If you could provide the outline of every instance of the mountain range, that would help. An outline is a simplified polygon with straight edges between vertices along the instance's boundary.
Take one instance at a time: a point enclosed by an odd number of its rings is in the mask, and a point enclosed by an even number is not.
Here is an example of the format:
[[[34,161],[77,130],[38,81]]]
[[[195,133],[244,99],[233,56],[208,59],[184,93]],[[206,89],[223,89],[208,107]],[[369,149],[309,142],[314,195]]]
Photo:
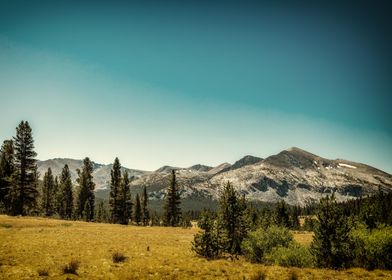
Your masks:
[[[367,195],[371,195],[380,189],[386,192],[392,192],[392,175],[370,166],[364,164],[341,159],[330,160],[313,154],[298,148],[294,147],[263,159],[248,155],[233,163],[223,163],[214,167],[198,164],[185,168],[164,166],[154,171],[146,171],[122,167],[122,171],[128,170],[129,176],[133,176],[131,187],[132,192],[139,192],[146,185],[151,200],[159,202],[163,200],[170,178],[171,170],[176,170],[177,178],[182,198],[191,202],[204,201],[216,201],[223,186],[229,181],[237,190],[241,194],[251,201],[274,202],[283,200],[292,205],[304,205],[316,202],[322,197],[334,192],[337,200],[341,201]],[[53,174],[59,176],[64,165],[68,163],[74,183],[77,176],[76,168],[82,169],[83,160],[56,158],[38,162],[38,169],[41,179],[49,166],[52,170]],[[96,185],[96,192],[99,197],[107,198],[110,187],[110,172],[112,164],[107,165],[95,163],[93,174]]]

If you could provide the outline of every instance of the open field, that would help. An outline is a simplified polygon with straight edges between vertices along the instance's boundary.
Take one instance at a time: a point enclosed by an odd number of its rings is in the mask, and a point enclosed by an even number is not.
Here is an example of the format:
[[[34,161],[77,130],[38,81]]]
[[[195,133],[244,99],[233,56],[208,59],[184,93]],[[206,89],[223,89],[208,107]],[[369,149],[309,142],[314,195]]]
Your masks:
[[[11,217],[0,215],[0,279],[177,279],[262,279],[254,277],[263,271],[268,279],[288,279],[295,274],[301,279],[392,279],[392,271],[368,271],[361,269],[353,269],[341,271],[314,269],[287,268],[252,264],[242,259],[236,260],[220,260],[208,261],[195,255],[190,249],[193,235],[198,229],[190,229],[155,227],[143,227],[64,221],[51,219],[20,217]],[[77,271],[78,275],[70,274],[63,274],[62,267],[72,260],[80,261],[80,266]],[[312,237],[310,233],[294,235],[296,239],[303,244],[309,243]],[[112,262],[112,255],[115,251],[121,253],[127,257],[124,262],[116,263]],[[39,276],[39,274],[47,274],[50,276]]]

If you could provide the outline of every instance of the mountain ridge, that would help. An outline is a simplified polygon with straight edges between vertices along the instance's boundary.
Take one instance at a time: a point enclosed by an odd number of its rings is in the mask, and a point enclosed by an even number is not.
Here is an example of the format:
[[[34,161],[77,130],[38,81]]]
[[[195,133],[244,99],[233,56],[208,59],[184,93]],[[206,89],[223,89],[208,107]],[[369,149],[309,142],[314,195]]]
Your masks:
[[[261,158],[248,155],[233,163],[223,163],[214,167],[198,164],[185,168],[164,166],[154,171],[147,171],[122,167],[122,171],[127,170],[130,176],[134,177],[131,181],[131,189],[136,190],[147,187],[151,200],[162,200],[165,196],[167,187],[169,183],[171,170],[176,170],[178,182],[181,190],[181,197],[191,200],[200,198],[214,200],[218,199],[220,191],[223,185],[230,181],[238,191],[252,201],[275,202],[282,200],[294,205],[304,205],[316,202],[322,197],[334,192],[337,199],[341,201],[366,195],[371,195],[379,189],[388,192],[392,192],[392,175],[368,165],[343,159],[327,159],[296,147],[292,147],[265,158]],[[81,168],[82,160],[62,158],[57,158],[49,160],[37,162],[41,178],[50,166],[54,175],[59,175],[64,164],[69,164],[73,183],[76,179],[76,168]],[[110,174],[111,164],[99,164],[94,162],[94,169],[93,174],[96,185],[96,191],[110,189]]]

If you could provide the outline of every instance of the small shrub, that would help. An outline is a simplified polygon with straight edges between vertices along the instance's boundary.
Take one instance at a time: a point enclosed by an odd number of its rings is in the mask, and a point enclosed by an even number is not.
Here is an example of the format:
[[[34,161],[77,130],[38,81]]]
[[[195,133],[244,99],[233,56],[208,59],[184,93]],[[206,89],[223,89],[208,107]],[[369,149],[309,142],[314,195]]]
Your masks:
[[[64,227],[68,227],[72,226],[72,223],[61,223],[63,224],[59,224]]]
[[[266,256],[266,262],[277,265],[288,267],[314,267],[314,258],[310,251],[308,247],[302,246],[297,243],[293,243],[286,247],[276,247],[272,249],[271,253]]]
[[[77,275],[77,269],[78,269],[80,265],[80,261],[76,260],[73,260],[64,266],[63,265],[63,269],[62,269],[64,274],[73,274]]]
[[[298,280],[299,279],[297,273],[294,271],[290,271],[289,274],[289,278],[287,279],[292,280]]]
[[[0,223],[0,227],[7,228],[12,228],[12,225],[4,223]]]
[[[275,226],[272,226],[266,229],[260,228],[255,231],[249,232],[248,236],[243,242],[241,248],[244,254],[247,259],[253,262],[264,262],[265,256],[271,252],[273,248],[278,247],[288,247],[293,241],[293,237],[287,228]]]
[[[41,268],[37,270],[38,275],[41,276],[49,276],[49,273],[48,269],[44,268]]]
[[[250,277],[250,280],[265,280],[267,279],[266,274],[266,272],[262,270],[260,271],[259,271],[254,274]]]
[[[127,257],[123,254],[119,252],[114,252],[112,255],[112,261],[115,263],[125,262],[127,259]]]

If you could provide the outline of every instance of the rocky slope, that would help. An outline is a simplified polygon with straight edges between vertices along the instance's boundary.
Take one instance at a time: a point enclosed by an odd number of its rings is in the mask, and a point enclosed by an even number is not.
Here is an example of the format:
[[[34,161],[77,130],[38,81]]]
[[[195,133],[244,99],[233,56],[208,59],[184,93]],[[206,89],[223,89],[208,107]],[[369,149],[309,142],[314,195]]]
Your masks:
[[[136,178],[131,182],[131,189],[138,190],[145,186],[148,188],[150,198],[154,200],[160,200],[164,198],[166,189],[169,183],[171,170],[176,170],[178,182],[181,188],[181,197],[191,200],[205,199],[216,200],[224,184],[230,181],[239,192],[246,195],[247,199],[256,201],[275,202],[283,199],[290,204],[304,205],[317,201],[322,197],[334,192],[338,200],[343,200],[372,194],[380,188],[385,191],[392,192],[392,175],[386,173],[370,166],[364,164],[338,159],[334,160],[326,159],[297,148],[291,148],[264,159],[251,156],[247,156],[232,164],[224,163],[215,167],[211,167],[198,164],[187,168],[164,166],[153,172],[127,169],[130,174]],[[82,161],[63,159],[55,159],[39,163],[39,169],[42,176],[46,167],[51,166],[54,174],[59,174],[65,160],[69,165],[75,179],[77,173],[73,170],[81,167]],[[106,190],[109,186],[111,165],[94,164],[94,179],[97,185],[97,189]]]
[[[282,199],[291,204],[297,204],[302,205],[318,201],[321,197],[334,192],[338,200],[343,200],[372,194],[380,188],[385,191],[392,191],[392,176],[384,172],[370,166],[345,160],[329,160],[310,153],[297,148],[291,148],[257,163],[216,175],[208,182],[194,187],[199,189],[203,188],[211,190],[212,197],[217,198],[219,195],[219,191],[224,182],[230,181],[236,188],[240,192],[246,195],[247,199],[269,202],[275,202]]]

